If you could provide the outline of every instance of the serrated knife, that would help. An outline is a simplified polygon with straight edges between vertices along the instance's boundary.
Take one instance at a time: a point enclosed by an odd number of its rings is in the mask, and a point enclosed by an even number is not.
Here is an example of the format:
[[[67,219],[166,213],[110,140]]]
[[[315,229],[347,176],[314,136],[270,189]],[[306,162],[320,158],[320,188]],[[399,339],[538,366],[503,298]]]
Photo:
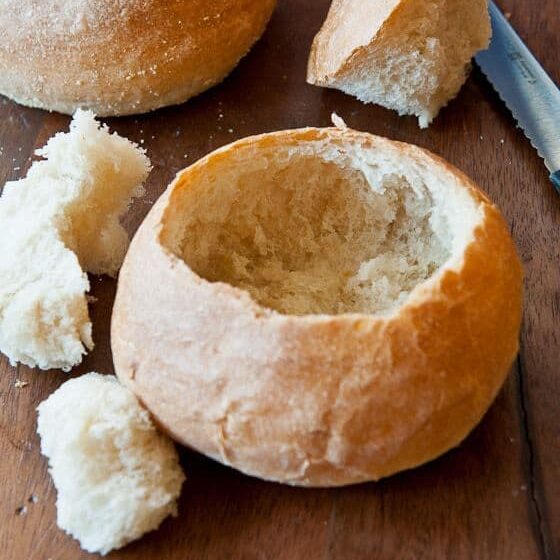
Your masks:
[[[546,166],[551,173],[550,179],[560,194],[560,90],[532,54],[494,2],[490,0],[489,5],[493,35],[489,49],[481,52],[476,56],[476,62],[494,87],[513,115],[517,122],[545,162]]]

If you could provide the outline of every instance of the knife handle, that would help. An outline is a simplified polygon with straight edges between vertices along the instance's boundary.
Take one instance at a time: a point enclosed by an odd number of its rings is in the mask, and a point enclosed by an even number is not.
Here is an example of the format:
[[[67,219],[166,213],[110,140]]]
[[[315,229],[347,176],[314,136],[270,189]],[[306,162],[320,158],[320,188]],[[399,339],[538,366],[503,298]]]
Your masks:
[[[551,174],[550,178],[554,186],[559,194],[560,194],[560,170],[557,171]]]

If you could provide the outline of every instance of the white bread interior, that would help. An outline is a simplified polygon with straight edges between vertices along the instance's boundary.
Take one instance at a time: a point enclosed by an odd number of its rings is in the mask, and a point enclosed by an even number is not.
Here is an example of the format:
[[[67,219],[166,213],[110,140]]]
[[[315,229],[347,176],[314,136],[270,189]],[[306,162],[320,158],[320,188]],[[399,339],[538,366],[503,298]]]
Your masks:
[[[88,314],[86,295],[90,287],[86,273],[116,275],[128,246],[128,237],[119,220],[134,198],[142,195],[144,182],[150,170],[150,163],[143,150],[126,139],[110,133],[106,127],[100,127],[91,112],[77,111],[68,132],[55,135],[37,154],[45,159],[34,162],[25,178],[5,185],[0,202],[0,348],[14,366],[17,362],[42,369],[59,368],[68,369],[81,362],[84,352],[93,348],[92,327]]]
[[[416,286],[429,278],[448,261],[457,261],[481,216],[472,198],[462,190],[450,191],[447,185],[434,180],[429,186],[411,176],[406,168],[397,171],[394,160],[371,153],[361,154],[359,145],[342,155],[338,151],[306,154],[304,146],[295,153],[291,147],[262,150],[256,160],[240,151],[236,159],[213,167],[210,176],[186,193],[181,203],[185,205],[184,221],[167,227],[181,227],[181,246],[170,247],[201,277],[214,282],[224,282],[247,291],[262,306],[290,315],[358,313],[388,314],[401,305]]]
[[[503,382],[517,352],[521,310],[521,266],[502,215],[467,177],[440,159],[418,148],[347,129],[302,129],[252,137],[222,148],[182,172],[152,209],[134,237],[120,273],[112,321],[112,350],[117,376],[139,396],[165,431],[182,443],[249,474],[294,485],[333,486],[378,479],[428,461],[460,443],[486,412]]]
[[[443,106],[456,96],[468,75],[473,54],[489,45],[491,30],[486,0],[334,0],[324,25],[314,40],[308,67],[308,81],[313,84],[339,89],[367,103],[375,103],[397,111],[401,115],[412,114],[417,116],[421,127],[427,127]]]
[[[38,407],[37,431],[41,438],[41,452],[49,459],[49,470],[57,491],[57,522],[60,527],[79,541],[82,548],[89,552],[105,554],[128,543],[157,528],[168,515],[177,515],[177,500],[185,477],[179,464],[176,450],[169,439],[156,431],[147,411],[141,407],[135,396],[118,382],[115,377],[91,373],[66,382]]]

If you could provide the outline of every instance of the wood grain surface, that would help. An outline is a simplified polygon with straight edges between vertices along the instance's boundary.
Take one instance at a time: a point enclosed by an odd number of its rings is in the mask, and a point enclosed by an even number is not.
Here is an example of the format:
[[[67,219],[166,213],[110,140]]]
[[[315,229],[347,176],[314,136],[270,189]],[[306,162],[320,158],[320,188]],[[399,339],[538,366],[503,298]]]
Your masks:
[[[125,220],[131,234],[176,172],[218,146],[251,134],[309,125],[329,126],[331,112],[336,111],[354,128],[417,144],[443,156],[473,177],[502,209],[514,235],[526,270],[525,314],[520,355],[501,394],[480,425],[460,447],[424,467],[375,483],[333,490],[294,489],[252,479],[183,449],[180,456],[189,477],[180,502],[180,515],[146,537],[108,556],[112,559],[166,560],[239,559],[333,560],[454,559],[523,560],[560,558],[560,197],[552,190],[543,164],[483,76],[475,69],[465,88],[426,132],[418,129],[414,118],[402,118],[382,108],[363,105],[342,93],[306,86],[305,73],[308,48],[328,9],[329,0],[282,0],[263,39],[223,84],[187,104],[142,116],[107,121],[111,128],[136,141],[143,140],[154,165],[146,198],[136,204]],[[0,560],[79,560],[91,557],[56,526],[55,494],[35,432],[36,406],[69,377],[61,372],[37,372],[22,366],[13,369],[2,357],[0,370]],[[26,175],[32,153],[54,133],[67,128],[69,117],[20,107],[0,97],[0,183]],[[560,82],[560,17],[558,0],[500,0],[503,9],[556,82]],[[112,370],[108,329],[115,282],[106,278],[92,278],[93,295],[99,300],[91,306],[97,348],[72,375],[94,370],[108,373]],[[29,383],[17,389],[16,380]]]

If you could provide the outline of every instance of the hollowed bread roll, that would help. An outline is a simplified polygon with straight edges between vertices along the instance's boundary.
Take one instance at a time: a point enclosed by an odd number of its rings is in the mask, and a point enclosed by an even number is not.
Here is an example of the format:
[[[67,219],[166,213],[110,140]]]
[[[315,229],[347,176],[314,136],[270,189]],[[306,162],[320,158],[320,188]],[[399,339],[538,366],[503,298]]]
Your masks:
[[[378,479],[429,461],[460,443],[484,415],[502,385],[517,351],[521,312],[522,269],[502,215],[466,176],[435,156],[419,148],[342,128],[321,129],[309,128],[250,137],[216,151],[180,173],[143,222],[132,243],[120,275],[112,323],[112,348],[118,377],[136,393],[166,431],[179,442],[246,473],[266,479],[302,486],[336,486]]]
[[[181,103],[223,80],[262,34],[276,4],[275,0],[4,0],[0,12],[0,92],[22,104],[71,114],[78,108],[92,109],[99,116],[123,115],[147,112],[165,106]]]

